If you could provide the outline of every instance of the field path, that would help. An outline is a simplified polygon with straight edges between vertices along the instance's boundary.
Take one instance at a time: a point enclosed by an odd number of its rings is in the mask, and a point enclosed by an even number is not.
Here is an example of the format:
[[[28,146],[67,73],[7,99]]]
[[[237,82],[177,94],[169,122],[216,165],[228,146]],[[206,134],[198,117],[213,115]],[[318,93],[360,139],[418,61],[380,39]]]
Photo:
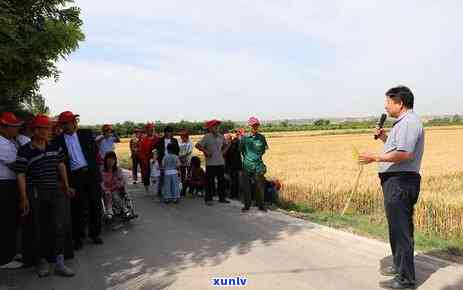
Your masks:
[[[388,246],[383,243],[331,229],[287,216],[279,212],[260,213],[253,209],[249,214],[241,214],[239,203],[235,202],[229,205],[216,204],[212,207],[205,207],[201,200],[188,198],[178,205],[164,205],[143,194],[140,186],[131,186],[131,191],[141,217],[130,224],[116,230],[107,229],[104,234],[105,246],[87,245],[70,264],[78,274],[75,278],[68,279],[54,277],[38,280],[31,269],[14,272],[0,272],[0,289],[60,290],[141,289],[167,289],[190,290],[215,289],[210,282],[213,277],[247,277],[249,282],[246,289],[281,290],[311,289],[316,290],[369,290],[380,289],[378,282],[386,279],[378,274],[379,265],[388,263]],[[452,290],[463,289],[463,267],[441,261],[422,255],[417,255],[417,271],[421,290]]]

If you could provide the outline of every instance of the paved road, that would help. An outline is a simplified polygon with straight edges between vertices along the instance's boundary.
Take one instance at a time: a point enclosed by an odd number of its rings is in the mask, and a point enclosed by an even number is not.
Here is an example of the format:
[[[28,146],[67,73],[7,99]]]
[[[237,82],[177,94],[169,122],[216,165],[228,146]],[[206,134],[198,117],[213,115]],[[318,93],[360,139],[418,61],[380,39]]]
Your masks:
[[[32,269],[15,272],[0,272],[0,289],[58,289],[94,290],[107,289],[115,290],[138,289],[176,289],[181,290],[212,289],[211,280],[215,277],[245,277],[249,280],[246,289],[279,290],[311,289],[316,290],[367,290],[380,289],[378,282],[386,279],[378,274],[379,264],[385,264],[391,259],[385,258],[389,253],[386,244],[313,224],[275,212],[263,213],[253,210],[247,214],[242,214],[238,202],[227,205],[217,204],[212,207],[205,207],[200,199],[185,199],[180,205],[164,205],[143,194],[140,187],[132,186],[131,191],[135,199],[140,218],[128,225],[116,230],[107,229],[104,234],[105,246],[87,245],[70,264],[78,274],[75,278],[50,277],[43,279],[36,278]],[[421,290],[452,290],[463,289],[463,266],[435,260],[418,254],[417,271]]]

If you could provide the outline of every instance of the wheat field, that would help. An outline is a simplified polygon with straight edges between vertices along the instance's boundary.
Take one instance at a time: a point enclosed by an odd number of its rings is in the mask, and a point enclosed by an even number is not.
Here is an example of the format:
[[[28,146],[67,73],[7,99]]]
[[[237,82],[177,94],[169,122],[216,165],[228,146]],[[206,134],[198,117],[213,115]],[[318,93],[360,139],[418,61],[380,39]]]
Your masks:
[[[310,132],[266,133],[270,149],[264,158],[268,168],[268,178],[277,178],[284,184],[280,196],[285,201],[303,203],[317,210],[336,212],[342,211],[352,190],[353,184],[360,166],[354,161],[352,152],[354,147],[361,151],[380,151],[382,147],[381,143],[373,139],[371,134],[349,132],[349,134],[328,135],[324,132]],[[459,127],[426,128],[425,152],[422,167],[422,188],[419,201],[416,207],[415,221],[419,230],[445,237],[463,237],[463,128]],[[357,190],[353,194],[349,212],[369,215],[380,220],[383,216],[383,201],[377,174],[377,166],[373,164],[365,167]],[[118,145],[118,156],[128,156],[128,145],[126,141]],[[199,137],[193,137],[194,142]]]

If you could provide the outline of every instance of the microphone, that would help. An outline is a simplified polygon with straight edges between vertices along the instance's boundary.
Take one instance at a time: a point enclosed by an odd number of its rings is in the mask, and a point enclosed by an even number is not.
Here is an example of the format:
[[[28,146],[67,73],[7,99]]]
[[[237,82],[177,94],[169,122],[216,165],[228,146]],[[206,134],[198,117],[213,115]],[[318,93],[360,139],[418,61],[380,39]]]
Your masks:
[[[384,124],[387,118],[387,114],[383,113],[380,118],[377,125],[378,125],[378,128],[381,129],[384,127]],[[379,135],[375,134],[374,137],[374,138],[376,141],[379,137]]]

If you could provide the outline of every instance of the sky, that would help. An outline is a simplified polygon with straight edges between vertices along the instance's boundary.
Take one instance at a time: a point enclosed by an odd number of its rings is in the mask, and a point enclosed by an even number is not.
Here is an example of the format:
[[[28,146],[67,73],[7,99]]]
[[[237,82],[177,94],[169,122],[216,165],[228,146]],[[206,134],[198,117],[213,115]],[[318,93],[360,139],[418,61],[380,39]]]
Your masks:
[[[415,94],[415,110],[421,115],[463,113],[463,34],[462,1],[454,0],[433,1],[429,0],[328,0],[324,1],[306,0],[171,0],[167,1],[153,0],[116,1],[102,0],[78,0],[74,3],[82,9],[83,28],[86,38],[79,49],[58,64],[61,74],[58,82],[47,80],[42,83],[41,90],[54,114],[68,109],[80,114],[83,122],[87,124],[130,121],[141,122],[155,120],[170,122],[185,120],[197,121],[215,118],[233,120],[246,120],[250,115],[266,120],[339,117],[358,117],[378,115],[383,111],[384,93],[390,87],[401,84],[409,86]]]

